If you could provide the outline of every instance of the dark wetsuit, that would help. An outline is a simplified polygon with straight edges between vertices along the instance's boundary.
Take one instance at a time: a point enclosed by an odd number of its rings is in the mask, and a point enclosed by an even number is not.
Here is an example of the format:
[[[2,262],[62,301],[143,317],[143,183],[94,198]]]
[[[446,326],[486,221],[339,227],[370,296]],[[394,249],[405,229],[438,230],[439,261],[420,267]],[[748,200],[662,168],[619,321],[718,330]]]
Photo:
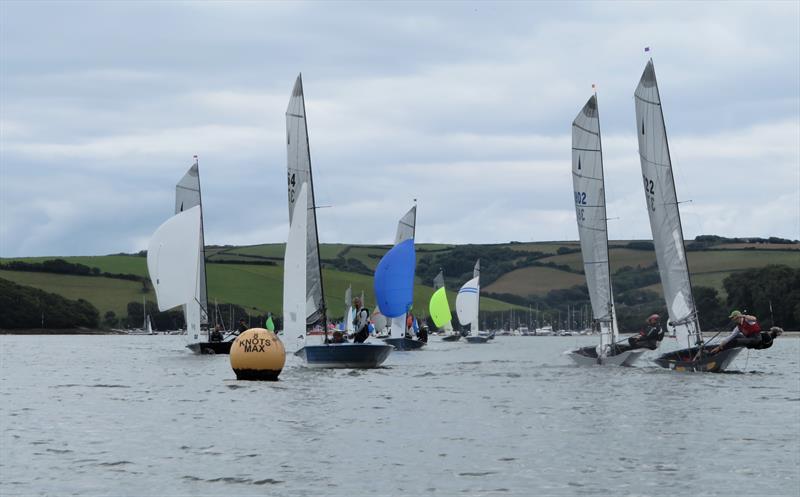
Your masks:
[[[664,335],[664,331],[660,323],[655,325],[648,325],[648,327],[637,335],[630,337],[627,345],[620,343],[615,345],[613,351],[615,355],[633,349],[646,348],[652,350],[656,350]]]
[[[353,338],[354,343],[362,343],[366,341],[369,336],[369,311],[365,308],[361,307],[357,312],[353,322],[354,328],[356,332]]]
[[[210,341],[213,342],[220,342],[223,340],[223,336],[221,332],[218,330],[213,330],[210,336]]]

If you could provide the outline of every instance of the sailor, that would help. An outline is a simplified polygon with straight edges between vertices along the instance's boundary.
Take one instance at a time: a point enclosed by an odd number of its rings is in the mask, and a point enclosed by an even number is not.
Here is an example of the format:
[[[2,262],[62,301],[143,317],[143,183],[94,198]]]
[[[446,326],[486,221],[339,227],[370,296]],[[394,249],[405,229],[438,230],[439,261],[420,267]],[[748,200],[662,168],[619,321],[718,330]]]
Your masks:
[[[357,297],[353,299],[353,306],[355,309],[355,316],[353,322],[355,333],[353,339],[354,343],[362,343],[366,341],[369,336],[369,310],[362,306],[361,299]]]
[[[248,327],[245,323],[245,319],[241,318],[239,321],[239,325],[236,331],[235,332],[236,335],[238,335],[246,331],[247,331]]]
[[[735,326],[731,333],[716,347],[710,351],[713,354],[725,349],[740,346],[746,346],[749,348],[756,348],[761,343],[762,339],[761,328],[756,317],[751,315],[747,315],[737,310],[733,310],[729,316]]]
[[[223,339],[223,335],[221,329],[221,325],[217,324],[212,332],[210,336],[210,341],[213,342],[221,342]]]
[[[628,341],[631,349],[638,348],[647,348],[651,350],[656,350],[658,347],[664,336],[664,331],[660,322],[660,318],[659,314],[651,314],[646,321],[646,327],[639,334],[629,338]]]

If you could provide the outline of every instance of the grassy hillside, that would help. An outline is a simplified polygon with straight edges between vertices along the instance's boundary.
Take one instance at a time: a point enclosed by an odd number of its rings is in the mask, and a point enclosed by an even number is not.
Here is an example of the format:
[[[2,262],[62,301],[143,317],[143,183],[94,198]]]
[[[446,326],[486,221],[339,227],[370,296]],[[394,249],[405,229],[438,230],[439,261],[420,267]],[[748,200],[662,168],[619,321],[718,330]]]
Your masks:
[[[209,302],[235,303],[254,313],[281,312],[284,243],[249,246],[211,246],[206,249]],[[483,288],[485,293],[506,294],[521,298],[542,297],[551,292],[585,284],[579,245],[576,241],[473,245],[471,254],[482,257],[485,263],[497,262],[483,258],[483,254],[498,253],[497,249],[511,249],[521,257],[507,256],[509,264],[502,274],[495,274],[496,281],[487,281]],[[60,294],[71,299],[83,298],[97,307],[101,315],[110,310],[121,316],[126,315],[128,302],[155,301],[150,284],[145,292],[142,282],[103,277],[8,270],[0,270],[0,277],[25,285]],[[706,250],[687,252],[694,285],[716,288],[724,298],[723,279],[734,273],[771,264],[783,264],[800,269],[800,244],[756,243],[721,243]],[[331,316],[336,317],[344,311],[344,291],[352,284],[354,296],[365,292],[368,307],[374,307],[372,272],[389,247],[334,244],[323,244],[320,249],[324,265],[325,292]],[[102,272],[147,277],[146,258],[139,255],[62,257],[67,261],[97,268]],[[627,247],[628,241],[614,241],[609,243],[612,271],[631,271],[624,268],[648,268],[656,262],[653,250],[636,250]],[[471,274],[473,260],[459,259],[460,247],[443,244],[419,244],[417,248],[417,261],[438,272],[438,263],[449,258],[463,263],[465,274]],[[430,281],[421,281],[418,276],[415,291],[416,311],[427,315],[427,303],[433,291]],[[447,277],[451,307],[455,302],[455,294],[464,276],[458,270]],[[508,310],[516,305],[482,297],[481,308],[487,311]],[[0,259],[4,263],[14,260],[38,263],[55,257]],[[661,293],[660,285],[649,280],[641,289]]]

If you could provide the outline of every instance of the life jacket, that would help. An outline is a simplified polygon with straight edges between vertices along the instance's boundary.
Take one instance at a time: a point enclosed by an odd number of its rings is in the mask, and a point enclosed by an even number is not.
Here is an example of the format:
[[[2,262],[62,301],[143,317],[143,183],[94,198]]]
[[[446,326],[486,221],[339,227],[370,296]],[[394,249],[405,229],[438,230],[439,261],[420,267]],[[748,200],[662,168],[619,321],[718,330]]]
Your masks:
[[[754,336],[761,332],[761,327],[757,321],[748,321],[747,319],[743,319],[741,324],[738,325],[740,330],[744,336],[749,337]]]
[[[368,309],[366,307],[362,307],[355,315],[353,322],[353,326],[357,334],[359,332],[363,330],[356,328],[359,324],[360,316],[362,312],[366,312],[367,318],[365,322],[365,327],[368,332],[369,322],[369,318],[370,314]]]

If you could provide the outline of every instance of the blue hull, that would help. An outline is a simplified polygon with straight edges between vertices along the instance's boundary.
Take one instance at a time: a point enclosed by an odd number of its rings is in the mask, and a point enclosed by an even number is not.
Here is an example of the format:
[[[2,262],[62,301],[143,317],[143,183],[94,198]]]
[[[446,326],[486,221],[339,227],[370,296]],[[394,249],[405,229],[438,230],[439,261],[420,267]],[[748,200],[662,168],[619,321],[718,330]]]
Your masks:
[[[378,344],[364,344],[346,343],[342,344],[314,345],[305,346],[294,354],[303,359],[308,367],[319,368],[376,368],[384,362],[394,348],[390,345]]]
[[[422,348],[425,344],[425,342],[404,338],[388,338],[383,341],[392,346],[396,349],[405,351],[412,350],[416,350]]]

